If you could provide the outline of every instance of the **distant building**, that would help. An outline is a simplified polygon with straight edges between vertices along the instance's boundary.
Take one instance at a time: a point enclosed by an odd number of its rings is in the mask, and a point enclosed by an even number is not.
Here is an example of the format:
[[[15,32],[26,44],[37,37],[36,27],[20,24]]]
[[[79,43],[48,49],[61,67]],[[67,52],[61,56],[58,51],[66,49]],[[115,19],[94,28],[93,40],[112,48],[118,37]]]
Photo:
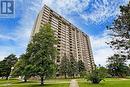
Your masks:
[[[74,56],[77,61],[80,60],[82,60],[84,63],[87,71],[91,71],[95,66],[95,65],[92,52],[89,36],[84,33],[81,31],[76,27],[68,21],[62,17],[54,11],[47,6],[45,5],[38,15],[34,28],[32,32],[32,36],[36,34],[35,33],[39,32],[40,26],[42,26],[42,25],[47,23],[51,23],[51,28],[56,32],[54,32],[56,37],[57,37],[59,41],[56,47],[57,47],[58,52],[59,50],[59,55],[57,57],[56,63],[60,65],[61,59],[64,55],[65,53],[68,57]]]

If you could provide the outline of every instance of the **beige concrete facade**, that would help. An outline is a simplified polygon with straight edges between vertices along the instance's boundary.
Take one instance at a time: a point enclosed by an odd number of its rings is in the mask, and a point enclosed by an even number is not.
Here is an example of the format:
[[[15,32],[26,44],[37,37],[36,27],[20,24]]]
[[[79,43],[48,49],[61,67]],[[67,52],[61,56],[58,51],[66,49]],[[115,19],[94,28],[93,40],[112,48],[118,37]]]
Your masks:
[[[54,31],[56,38],[57,36],[59,43],[58,41],[57,47],[56,45],[58,52],[59,50],[59,56],[57,58],[56,63],[59,64],[60,64],[61,59],[64,55],[65,53],[68,57],[68,58],[72,56],[73,55],[77,61],[80,60],[82,60],[84,62],[86,69],[86,70],[91,71],[95,66],[95,65],[94,61],[91,47],[90,40],[88,36],[89,35],[87,35],[81,31],[76,27],[65,19],[58,14],[54,11],[49,8],[49,7],[45,5],[38,15],[36,22],[34,26],[34,28],[32,32],[32,36],[39,31],[41,25],[42,26],[44,24],[49,23],[47,22],[51,23],[51,27],[55,32]]]

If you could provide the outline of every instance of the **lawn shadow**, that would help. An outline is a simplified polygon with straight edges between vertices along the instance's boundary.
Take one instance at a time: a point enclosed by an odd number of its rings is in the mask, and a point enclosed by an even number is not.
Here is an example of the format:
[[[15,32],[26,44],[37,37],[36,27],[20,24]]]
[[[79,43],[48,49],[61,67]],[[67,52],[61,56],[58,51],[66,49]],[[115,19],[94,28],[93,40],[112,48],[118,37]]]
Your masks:
[[[26,81],[28,82],[21,81],[17,81],[19,82],[14,82],[14,84],[27,84],[31,83],[29,84],[33,83],[34,84],[39,82],[37,81]]]
[[[64,87],[64,85],[68,85],[64,83],[57,83],[57,84],[44,84],[44,85],[41,85],[40,83],[39,84],[31,84],[29,87]],[[65,87],[66,87],[66,86]]]

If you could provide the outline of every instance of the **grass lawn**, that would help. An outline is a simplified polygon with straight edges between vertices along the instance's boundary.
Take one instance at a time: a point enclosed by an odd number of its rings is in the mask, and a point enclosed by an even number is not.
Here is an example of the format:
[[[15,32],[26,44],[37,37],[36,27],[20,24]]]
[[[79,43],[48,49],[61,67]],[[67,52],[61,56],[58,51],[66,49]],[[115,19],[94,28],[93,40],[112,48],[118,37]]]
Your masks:
[[[45,85],[43,86],[41,86],[39,82],[37,81],[29,81],[26,83],[20,81],[16,79],[4,80],[0,79],[0,87],[65,87],[69,87],[70,80],[68,79],[64,80],[66,79],[56,79],[52,80],[54,79],[48,80],[45,81]]]
[[[45,81],[45,85],[43,86],[40,85],[40,82],[36,81],[29,81],[26,83],[20,81],[16,79],[4,80],[0,79],[0,87],[69,87],[70,81],[70,79],[53,79],[47,80]],[[85,81],[87,80],[81,79],[77,79],[79,86],[80,87],[130,87],[130,79],[117,79],[111,78],[113,79],[108,78],[110,79],[105,79],[105,81],[103,81],[99,84],[90,84],[92,83]]]
[[[79,87],[130,87],[130,79],[113,79],[115,78],[112,79],[108,78],[110,79],[105,79],[105,81],[103,81],[99,84],[90,84],[92,83],[85,81],[87,80],[81,79],[77,80],[79,85]]]

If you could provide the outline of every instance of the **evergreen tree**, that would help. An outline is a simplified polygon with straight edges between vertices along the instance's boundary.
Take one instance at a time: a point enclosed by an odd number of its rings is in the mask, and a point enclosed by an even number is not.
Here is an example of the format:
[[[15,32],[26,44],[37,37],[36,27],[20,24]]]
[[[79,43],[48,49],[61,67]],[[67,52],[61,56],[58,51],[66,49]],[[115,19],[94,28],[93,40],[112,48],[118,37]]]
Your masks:
[[[121,13],[118,17],[113,23],[112,26],[108,27],[107,27],[110,32],[110,36],[112,37],[112,40],[109,42],[108,43],[111,47],[115,49],[120,51],[120,54],[125,54],[127,57],[128,59],[130,56],[130,1],[129,4],[125,6],[120,6],[120,11]]]
[[[79,60],[78,63],[78,72],[80,76],[84,76],[84,75],[86,72],[85,66],[83,61],[81,60]]]
[[[30,58],[29,59],[31,63],[29,63],[33,66],[35,74],[39,76],[41,79],[41,84],[44,84],[44,80],[48,77],[52,75],[55,68],[55,59],[57,55],[57,51],[55,47],[55,46],[57,43],[57,41],[54,35],[54,31],[51,29],[51,25],[49,24],[44,24],[46,25],[42,26],[38,33],[35,34],[35,36],[33,36],[32,40],[28,46],[27,50],[27,54],[28,53],[30,54]]]
[[[70,58],[69,67],[69,71],[68,75],[73,77],[74,79],[75,75],[79,74],[78,73],[78,66],[77,62],[74,57],[75,56],[71,56]]]
[[[69,60],[66,55],[65,53],[63,57],[61,60],[60,66],[60,70],[59,70],[62,76],[63,74],[65,78],[66,78],[69,72],[68,73],[69,69]]]

